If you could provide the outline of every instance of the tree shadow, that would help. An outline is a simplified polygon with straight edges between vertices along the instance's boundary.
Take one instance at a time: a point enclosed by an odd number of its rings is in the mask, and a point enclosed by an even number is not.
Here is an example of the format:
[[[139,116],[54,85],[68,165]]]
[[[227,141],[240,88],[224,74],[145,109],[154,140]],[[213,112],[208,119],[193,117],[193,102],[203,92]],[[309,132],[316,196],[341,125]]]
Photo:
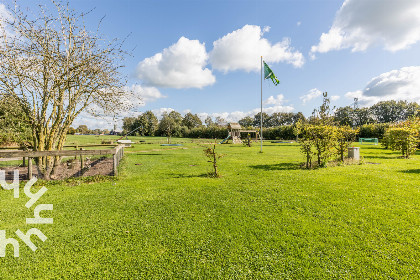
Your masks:
[[[376,159],[374,158],[379,159],[394,159],[395,157],[395,155],[386,156],[382,156],[368,155],[363,155],[363,158],[366,159]]]
[[[405,170],[399,172],[405,173],[412,174],[420,174],[420,169],[408,169],[410,170]]]
[[[153,153],[138,153],[133,155],[137,156],[163,156],[163,154]],[[167,156],[166,154],[165,156]]]
[[[181,174],[173,174],[173,177],[176,178],[210,178],[212,177],[208,174],[210,173],[194,174],[196,175],[187,174],[179,173]]]
[[[256,169],[260,169],[268,171],[271,170],[296,170],[301,169],[301,164],[299,163],[280,163],[276,164],[258,165],[252,165],[249,167]]]

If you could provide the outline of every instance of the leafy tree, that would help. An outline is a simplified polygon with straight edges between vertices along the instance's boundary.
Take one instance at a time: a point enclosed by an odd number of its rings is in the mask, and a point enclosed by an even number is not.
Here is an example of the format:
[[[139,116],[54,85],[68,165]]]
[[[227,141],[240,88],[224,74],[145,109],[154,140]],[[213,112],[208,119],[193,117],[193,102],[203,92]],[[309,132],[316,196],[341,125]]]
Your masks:
[[[306,160],[306,167],[307,169],[312,168],[312,158],[314,154],[313,148],[314,146],[313,135],[311,135],[311,131],[309,128],[308,130],[309,124],[305,123],[301,121],[298,121],[295,126],[294,131],[295,135],[299,136],[300,138],[299,140],[301,151],[305,156]]]
[[[138,134],[140,134],[144,136],[154,136],[155,132],[158,128],[158,120],[157,118],[152,111],[149,110],[144,113],[137,118],[134,124],[133,130],[139,127],[142,127],[138,130]]]
[[[329,100],[327,97],[327,93],[323,93],[324,97],[323,104],[317,109],[315,109],[309,123],[299,122],[296,126],[295,132],[300,138],[301,150],[305,155],[307,160],[306,165],[308,169],[312,164],[311,160],[313,155],[317,157],[318,166],[326,166],[333,154],[333,148],[337,139],[336,127],[333,126],[334,122],[329,105]]]
[[[354,121],[354,109],[349,106],[345,106],[347,107],[341,107],[336,110],[334,114],[334,121],[341,125],[348,126],[352,126]]]
[[[367,124],[375,123],[375,121],[373,117],[373,115],[370,108],[365,107],[363,108],[358,108],[354,110],[354,125],[357,126],[361,126]]]
[[[383,101],[373,105],[370,109],[374,116],[377,122],[382,123],[388,123],[401,121],[405,119],[407,115],[407,110],[408,104],[404,101],[400,101],[398,102],[394,100],[388,101]]]
[[[78,14],[67,5],[54,1],[55,12],[44,6],[40,6],[38,11],[39,17],[35,18],[25,15],[26,10],[16,5],[9,9],[11,16],[1,18],[2,30],[9,30],[0,34],[0,93],[12,96],[17,100],[15,106],[20,106],[26,116],[31,127],[31,140],[33,149],[37,151],[52,150],[62,150],[67,133],[75,118],[82,112],[92,108],[100,108],[105,112],[113,112],[126,106],[127,93],[124,89],[125,80],[120,73],[121,66],[125,53],[121,48],[121,43],[116,40],[108,42],[95,33],[89,32],[85,26],[84,14]],[[39,171],[48,180],[54,167],[60,160],[56,157],[43,157],[36,159]]]
[[[78,133],[83,134],[89,134],[90,130],[88,129],[87,125],[79,125],[79,126],[76,130]]]
[[[16,105],[17,100],[13,96],[9,95],[0,96],[0,144],[4,145],[13,144],[17,144],[25,147],[30,146],[31,134],[30,125],[25,113],[22,108]]]
[[[335,146],[338,155],[341,161],[344,161],[344,155],[347,150],[348,147],[350,147],[351,143],[355,141],[356,137],[357,134],[359,130],[358,129],[354,130],[349,126],[340,126],[336,128],[336,136],[337,142],[336,140]]]
[[[216,125],[220,127],[222,126],[226,126],[227,124],[226,120],[221,117],[217,116],[219,117],[216,117],[215,122]]]
[[[303,122],[306,122],[306,118],[303,114],[302,112],[299,112],[293,115],[292,124],[296,124],[299,120]]]
[[[170,117],[168,113],[165,112],[162,117],[158,125],[158,129],[161,135],[166,135],[168,138],[168,143],[170,143],[170,139],[174,133],[177,126],[180,126],[175,122],[174,118]]]
[[[277,112],[279,113],[274,113],[270,116],[268,120],[268,124],[270,127],[274,127],[278,126],[287,125],[291,124],[293,121],[293,113],[289,113]]]
[[[68,134],[73,135],[77,132],[76,129],[75,129],[72,127],[70,127],[68,131]]]
[[[175,111],[172,111],[167,115],[174,120],[175,124],[180,125],[181,125],[183,118],[181,114],[179,112]]]
[[[254,114],[253,125],[255,127],[260,127],[261,125],[261,112],[260,112],[255,115]],[[263,127],[270,127],[270,117],[267,113],[263,112],[262,114],[263,118]]]
[[[123,127],[122,125],[123,130],[123,134],[125,134],[133,130],[135,125],[136,119],[135,117],[125,117],[123,120]]]
[[[253,119],[249,116],[243,118],[238,122],[242,127],[246,128],[254,126],[253,125]]]
[[[201,126],[202,124],[202,122],[200,118],[195,114],[194,115],[191,113],[187,113],[182,120],[181,124],[189,129],[191,129],[195,127]]]
[[[207,127],[209,127],[215,125],[215,124],[210,116],[209,116],[205,119],[205,123]]]

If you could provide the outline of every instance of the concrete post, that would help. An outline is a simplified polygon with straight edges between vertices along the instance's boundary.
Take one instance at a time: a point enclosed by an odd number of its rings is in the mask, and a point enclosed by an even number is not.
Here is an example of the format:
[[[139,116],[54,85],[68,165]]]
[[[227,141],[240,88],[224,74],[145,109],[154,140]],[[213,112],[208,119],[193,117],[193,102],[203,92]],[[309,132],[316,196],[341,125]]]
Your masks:
[[[349,147],[348,150],[348,157],[354,160],[359,161],[360,159],[360,148],[358,147]]]

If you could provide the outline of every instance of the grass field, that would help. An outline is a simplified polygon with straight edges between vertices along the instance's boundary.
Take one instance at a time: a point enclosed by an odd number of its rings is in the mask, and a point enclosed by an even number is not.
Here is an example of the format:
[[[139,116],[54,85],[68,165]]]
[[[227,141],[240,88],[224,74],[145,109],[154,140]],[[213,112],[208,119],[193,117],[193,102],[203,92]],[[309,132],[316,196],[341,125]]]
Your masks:
[[[91,183],[70,184],[62,183],[46,184],[48,190],[37,203],[52,203],[55,210],[41,212],[41,216],[54,218],[54,224],[36,226],[49,238],[44,242],[32,237],[39,250],[33,252],[20,241],[20,257],[14,259],[10,245],[5,258],[0,258],[1,279],[299,279],[419,279],[420,272],[420,153],[408,160],[399,158],[399,154],[371,145],[361,145],[361,151],[365,164],[305,170],[298,167],[303,159],[296,144],[280,144],[264,143],[264,153],[259,154],[259,144],[249,148],[241,145],[217,145],[217,151],[226,155],[220,161],[221,178],[209,178],[205,176],[211,169],[203,154],[204,145],[190,139],[172,139],[172,142],[183,143],[182,147],[164,147],[165,138],[130,138],[147,142],[125,150],[125,156],[120,166],[120,178]],[[24,232],[33,226],[25,224],[25,219],[33,216],[33,206],[30,210],[24,206],[27,200],[22,190],[20,199],[14,199],[12,191],[0,190],[0,229],[6,230],[7,237],[17,238],[14,232],[19,228]],[[71,136],[67,143],[99,143],[105,137],[83,136]]]

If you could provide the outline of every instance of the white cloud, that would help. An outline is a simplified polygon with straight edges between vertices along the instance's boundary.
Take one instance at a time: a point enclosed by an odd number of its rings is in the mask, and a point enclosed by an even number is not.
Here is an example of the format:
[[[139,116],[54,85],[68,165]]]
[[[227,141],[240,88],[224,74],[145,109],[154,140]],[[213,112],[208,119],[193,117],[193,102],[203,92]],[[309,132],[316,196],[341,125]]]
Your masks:
[[[9,20],[13,19],[13,17],[10,12],[4,4],[0,3],[0,21]]]
[[[220,117],[224,119],[228,122],[237,122],[241,119],[248,116],[252,117],[261,111],[261,108],[256,108],[247,112],[241,111],[228,112],[214,113],[209,114],[207,113],[202,113],[198,114],[200,117],[200,114],[205,118],[204,116],[210,116],[213,120],[217,117]],[[263,107],[263,112],[271,115],[271,114],[279,112],[292,112],[295,108],[291,106],[286,106],[282,105],[284,101],[284,96],[280,94],[275,97],[271,96],[267,99],[263,101],[263,105],[274,105],[272,106],[267,106]]]
[[[412,102],[416,102],[420,103],[420,66],[413,66],[411,67],[404,67],[398,70],[393,70],[382,74],[372,79],[366,86],[364,90],[359,90],[352,92],[348,92],[345,96],[349,98],[358,98],[362,105],[370,106],[380,101],[389,100],[406,100]]]
[[[340,96],[336,95],[334,95],[330,97],[331,101],[336,101],[340,99]]]
[[[72,125],[73,128],[77,128],[80,125],[86,125],[90,129],[97,129],[95,128],[104,129],[108,129],[110,130],[114,128],[114,124],[116,124],[117,130],[121,130],[122,124],[122,120],[118,119],[114,120],[111,116],[97,117],[93,116],[85,112],[82,112],[74,121]]]
[[[281,94],[280,94],[275,97],[274,96],[270,96],[269,98],[264,101],[263,102],[264,105],[279,105],[283,103],[284,101],[284,96]]]
[[[262,32],[260,26],[250,25],[246,25],[240,29],[236,30],[213,42],[213,49],[210,53],[210,61],[214,69],[220,70],[225,72],[237,70],[256,71],[260,69],[260,57],[262,56],[265,61],[269,63],[283,62],[291,64],[296,67],[301,67],[304,63],[304,57],[299,51],[295,51],[290,45],[290,39],[286,38],[275,44],[271,44],[267,39],[263,38],[264,33],[269,31],[269,27],[265,27]]]
[[[205,68],[208,60],[208,55],[206,51],[204,43],[201,43],[197,40],[191,40],[182,36],[178,42],[149,58],[147,58],[140,62],[137,67],[137,77],[143,81],[146,85],[159,87],[174,88],[180,89],[183,88],[202,88],[214,84],[216,80],[210,69]]]
[[[307,103],[309,101],[318,97],[322,95],[322,92],[319,90],[315,88],[313,89],[312,89],[306,94],[300,97],[298,97],[302,100],[303,104]]]
[[[155,115],[158,119],[161,119],[164,113],[169,113],[175,110],[172,108],[158,108],[160,109],[155,109],[151,110]]]
[[[385,49],[394,52],[406,48],[420,40],[420,1],[416,0],[402,0],[394,1],[390,0],[386,1],[380,0],[346,0],[337,13],[332,26],[328,32],[321,35],[319,45],[312,46],[310,56],[313,57],[315,53],[325,53],[334,50],[338,50],[347,48],[351,48],[353,52],[359,51],[363,51],[372,46],[379,45],[383,45]]]
[[[147,102],[152,102],[156,100],[162,98],[163,98],[167,97],[163,95],[157,88],[153,87],[143,87],[139,85],[131,85],[133,86],[127,88],[127,90],[129,90],[133,93],[135,100],[131,100],[131,102],[135,102],[135,105],[140,106],[145,106]]]

